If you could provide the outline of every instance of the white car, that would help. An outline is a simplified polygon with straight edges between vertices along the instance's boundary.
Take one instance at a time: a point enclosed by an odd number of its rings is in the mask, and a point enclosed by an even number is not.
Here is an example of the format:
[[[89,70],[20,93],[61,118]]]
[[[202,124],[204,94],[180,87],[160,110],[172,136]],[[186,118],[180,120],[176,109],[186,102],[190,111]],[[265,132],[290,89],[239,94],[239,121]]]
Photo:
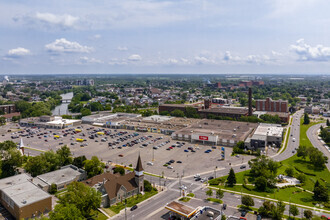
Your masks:
[[[147,161],[147,165],[153,166],[154,164],[153,163],[149,161],[148,163]]]
[[[173,167],[171,166],[167,166],[168,169],[173,169]]]
[[[194,178],[196,178],[200,177],[200,174],[196,174],[195,176],[194,174]]]

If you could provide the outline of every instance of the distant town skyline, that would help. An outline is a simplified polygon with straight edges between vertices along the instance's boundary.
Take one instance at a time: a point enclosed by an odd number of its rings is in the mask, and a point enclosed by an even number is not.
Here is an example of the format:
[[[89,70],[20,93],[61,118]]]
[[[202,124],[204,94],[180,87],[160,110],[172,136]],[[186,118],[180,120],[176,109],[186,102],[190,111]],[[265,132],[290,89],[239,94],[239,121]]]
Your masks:
[[[0,74],[50,74],[83,73],[163,73],[247,74],[278,73],[328,74],[330,65],[330,17],[329,12],[330,6],[326,0],[284,0],[262,1],[251,0],[243,1],[209,1],[205,0],[163,1],[150,0],[104,1],[67,1],[63,0],[53,1],[30,0],[24,1],[13,0],[0,2],[0,63],[1,67]]]

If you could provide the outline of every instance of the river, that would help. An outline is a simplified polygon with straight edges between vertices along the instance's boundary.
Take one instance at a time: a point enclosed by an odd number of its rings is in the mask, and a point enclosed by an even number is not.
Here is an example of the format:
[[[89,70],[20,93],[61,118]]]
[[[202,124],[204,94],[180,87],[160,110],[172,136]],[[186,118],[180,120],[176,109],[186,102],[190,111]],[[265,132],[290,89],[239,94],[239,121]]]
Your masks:
[[[68,114],[69,112],[68,107],[69,103],[61,103],[61,105],[56,106],[54,110],[52,111],[52,115],[61,115]],[[64,94],[61,95],[62,99],[69,99],[71,100],[73,96],[73,92],[68,93]]]

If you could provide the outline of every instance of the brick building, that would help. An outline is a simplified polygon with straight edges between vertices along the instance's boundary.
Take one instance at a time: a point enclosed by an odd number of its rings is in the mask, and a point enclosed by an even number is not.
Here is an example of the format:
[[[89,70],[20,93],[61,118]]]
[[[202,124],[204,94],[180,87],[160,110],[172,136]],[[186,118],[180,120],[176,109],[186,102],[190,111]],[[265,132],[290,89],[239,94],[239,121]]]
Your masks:
[[[33,178],[26,174],[20,174],[11,177],[5,178],[0,180],[0,203],[17,219],[28,219],[36,217],[47,213],[52,210],[52,199],[51,195],[41,189],[30,181]]]
[[[259,111],[280,112],[288,112],[288,101],[280,100],[273,100],[270,98],[268,98],[264,100],[256,100],[256,110]]]
[[[16,111],[17,113],[16,108],[14,104],[11,104],[7,105],[0,105],[0,111],[4,112],[6,114],[15,113]]]

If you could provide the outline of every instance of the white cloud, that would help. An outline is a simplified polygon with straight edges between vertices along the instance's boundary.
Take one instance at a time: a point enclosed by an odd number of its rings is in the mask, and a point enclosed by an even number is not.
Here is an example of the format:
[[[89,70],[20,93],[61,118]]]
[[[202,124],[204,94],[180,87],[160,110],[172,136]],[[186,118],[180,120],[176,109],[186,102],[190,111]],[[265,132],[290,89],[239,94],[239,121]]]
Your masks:
[[[210,59],[205,57],[206,56],[195,56],[194,59],[197,64],[207,64],[214,63],[214,61]]]
[[[93,58],[88,58],[90,57],[82,56],[84,57],[80,57],[78,63],[79,64],[99,64],[103,63],[103,61]]]
[[[248,63],[255,64],[259,64],[257,65],[263,64],[268,61],[270,60],[269,56],[265,55],[248,55],[245,60]]]
[[[29,55],[31,54],[30,50],[20,47],[17,48],[13,49],[12,49],[8,51],[7,56],[10,57],[20,57],[24,56]]]
[[[67,14],[61,15],[57,15],[49,13],[41,13],[37,12],[35,16],[35,18],[42,22],[58,25],[65,27],[71,27],[75,25],[79,19],[79,17],[77,17]]]
[[[133,54],[129,56],[128,59],[130,61],[141,61],[142,59],[142,57],[138,54]]]
[[[223,60],[227,62],[235,62],[242,61],[242,58],[238,56],[233,56],[230,51],[226,51],[223,57]]]
[[[62,39],[57,39],[53,42],[49,44],[45,45],[46,50],[50,52],[57,53],[88,53],[92,51],[94,49],[91,47],[83,46],[76,42],[71,42],[65,39],[66,38],[60,38]]]
[[[118,46],[117,49],[119,51],[126,51],[129,49],[125,46]]]
[[[314,46],[314,47],[305,43],[304,39],[299,39],[296,43],[295,45],[291,45],[290,47],[291,51],[292,51],[298,55],[298,59],[301,61],[330,61],[330,47],[326,47],[322,45],[318,45]]]

